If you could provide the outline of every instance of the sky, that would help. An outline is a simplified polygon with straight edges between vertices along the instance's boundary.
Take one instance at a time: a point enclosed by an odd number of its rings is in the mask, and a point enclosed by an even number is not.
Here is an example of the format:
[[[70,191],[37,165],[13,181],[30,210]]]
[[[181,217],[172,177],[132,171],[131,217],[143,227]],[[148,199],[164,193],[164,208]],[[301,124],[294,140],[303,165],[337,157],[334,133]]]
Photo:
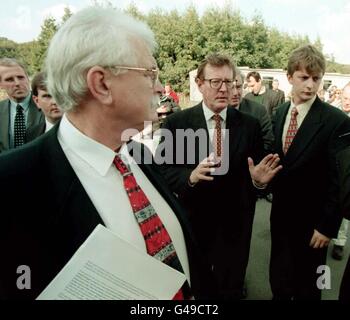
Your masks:
[[[324,53],[334,56],[336,62],[350,64],[350,43],[348,34],[350,17],[350,0],[213,0],[203,0],[197,1],[182,0],[108,0],[113,6],[124,9],[131,3],[137,6],[140,11],[145,13],[154,8],[160,8],[164,10],[176,9],[181,13],[191,4],[195,6],[200,15],[207,7],[222,7],[230,3],[233,9],[239,10],[242,16],[249,21],[254,15],[259,14],[263,17],[265,24],[272,27],[276,27],[279,31],[283,31],[293,34],[307,35],[312,42],[319,36],[324,46]],[[32,0],[28,1],[22,0],[0,0],[0,37],[5,37],[18,42],[32,41],[38,37],[43,20],[50,15],[60,21],[66,6],[75,12],[93,3],[93,0]]]

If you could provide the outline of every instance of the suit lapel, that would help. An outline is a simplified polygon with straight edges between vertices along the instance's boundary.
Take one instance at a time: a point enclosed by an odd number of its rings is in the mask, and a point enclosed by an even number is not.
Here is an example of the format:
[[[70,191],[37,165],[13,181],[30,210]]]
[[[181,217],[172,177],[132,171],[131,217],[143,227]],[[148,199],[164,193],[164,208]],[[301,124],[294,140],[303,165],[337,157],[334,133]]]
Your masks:
[[[207,158],[212,151],[213,153],[213,147],[211,143],[208,128],[203,109],[202,103],[201,103],[197,105],[193,107],[192,107],[189,121],[190,123],[191,124],[187,127],[194,130],[195,133],[198,130],[205,130],[206,136],[207,148],[207,152],[206,156]],[[197,142],[196,145],[196,149],[195,154],[199,156],[199,148],[201,148],[204,146],[199,146]],[[199,162],[204,159],[198,159],[200,161]]]
[[[0,130],[0,151],[9,149],[9,112],[10,104],[8,99],[0,103],[0,117],[1,121]]]
[[[281,106],[280,115],[280,116],[275,118],[275,120],[273,124],[274,125],[275,139],[275,152],[279,154],[282,159],[284,157],[282,140],[284,125],[290,105],[290,102],[286,104]]]
[[[77,240],[77,243],[85,241],[85,240],[93,230],[97,224],[104,224],[101,218],[86,192],[75,173],[64,153],[57,139],[57,133],[59,126],[57,125],[49,131],[44,141],[44,155],[45,159],[43,163],[47,164],[47,168],[43,168],[47,173],[49,181],[54,181],[49,185],[52,190],[52,207],[57,208],[57,212],[56,223],[64,225],[66,221],[71,221],[64,232],[68,233]]]
[[[323,124],[321,120],[322,109],[322,105],[320,101],[316,99],[305,118],[303,122],[298,130],[296,135],[293,140],[291,145],[288,150],[285,156],[285,162],[289,164],[293,163],[298,159],[300,155],[309,145],[312,141],[314,137],[321,128]]]
[[[27,128],[31,127],[38,124],[39,123],[44,120],[42,112],[40,111],[31,97],[29,105],[28,119],[27,124]]]
[[[242,133],[241,126],[241,115],[236,109],[232,107],[227,107],[226,129],[229,131],[225,133],[229,135],[229,143],[228,143],[230,159],[233,157],[235,153],[239,146],[239,142],[241,138]]]

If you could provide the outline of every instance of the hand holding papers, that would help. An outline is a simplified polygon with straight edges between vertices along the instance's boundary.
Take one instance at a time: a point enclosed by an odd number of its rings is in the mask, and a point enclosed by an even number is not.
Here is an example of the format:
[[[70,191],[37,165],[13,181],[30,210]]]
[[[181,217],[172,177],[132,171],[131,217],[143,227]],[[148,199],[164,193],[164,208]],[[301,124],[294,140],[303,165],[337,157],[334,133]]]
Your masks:
[[[185,275],[150,256],[120,238],[101,225],[98,225],[81,247],[77,251],[73,257],[42,293],[38,296],[37,300],[153,300],[158,299],[171,300],[186,280]]]

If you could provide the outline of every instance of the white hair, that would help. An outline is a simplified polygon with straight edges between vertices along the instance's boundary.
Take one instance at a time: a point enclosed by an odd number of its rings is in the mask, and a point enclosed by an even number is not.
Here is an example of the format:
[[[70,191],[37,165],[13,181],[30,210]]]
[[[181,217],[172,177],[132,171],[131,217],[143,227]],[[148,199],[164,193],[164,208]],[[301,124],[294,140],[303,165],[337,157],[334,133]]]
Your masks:
[[[86,79],[86,75],[89,69],[94,66],[100,66],[104,67],[118,65],[137,66],[137,57],[140,53],[135,50],[135,40],[142,40],[153,54],[156,47],[156,43],[153,32],[146,24],[130,16],[112,8],[104,8],[95,6],[84,9],[74,15],[65,22],[52,39],[48,51],[46,61],[46,70],[47,74],[48,90],[60,107],[65,111],[73,110],[85,96],[88,90]]]

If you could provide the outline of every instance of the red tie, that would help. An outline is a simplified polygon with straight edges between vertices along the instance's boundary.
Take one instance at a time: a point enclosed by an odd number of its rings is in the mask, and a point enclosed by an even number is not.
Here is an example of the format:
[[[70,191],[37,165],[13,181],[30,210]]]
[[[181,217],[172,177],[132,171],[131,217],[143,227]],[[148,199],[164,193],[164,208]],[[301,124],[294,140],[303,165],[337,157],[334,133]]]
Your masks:
[[[222,141],[221,122],[221,116],[217,114],[214,114],[212,118],[214,119],[215,123],[215,129],[214,133],[213,142],[215,154],[216,157],[220,159],[222,155]]]
[[[123,176],[124,187],[127,193],[131,206],[144,238],[148,254],[159,260],[182,273],[184,273],[171,239],[160,218],[137,182],[133,174],[124,163],[119,156],[116,155],[114,161],[115,166]],[[187,280],[182,287],[173,298],[173,300],[182,300],[191,298],[190,290]]]
[[[291,117],[285,140],[283,152],[286,154],[297,132],[298,128],[297,119],[298,111],[296,107],[293,107],[291,111]]]

